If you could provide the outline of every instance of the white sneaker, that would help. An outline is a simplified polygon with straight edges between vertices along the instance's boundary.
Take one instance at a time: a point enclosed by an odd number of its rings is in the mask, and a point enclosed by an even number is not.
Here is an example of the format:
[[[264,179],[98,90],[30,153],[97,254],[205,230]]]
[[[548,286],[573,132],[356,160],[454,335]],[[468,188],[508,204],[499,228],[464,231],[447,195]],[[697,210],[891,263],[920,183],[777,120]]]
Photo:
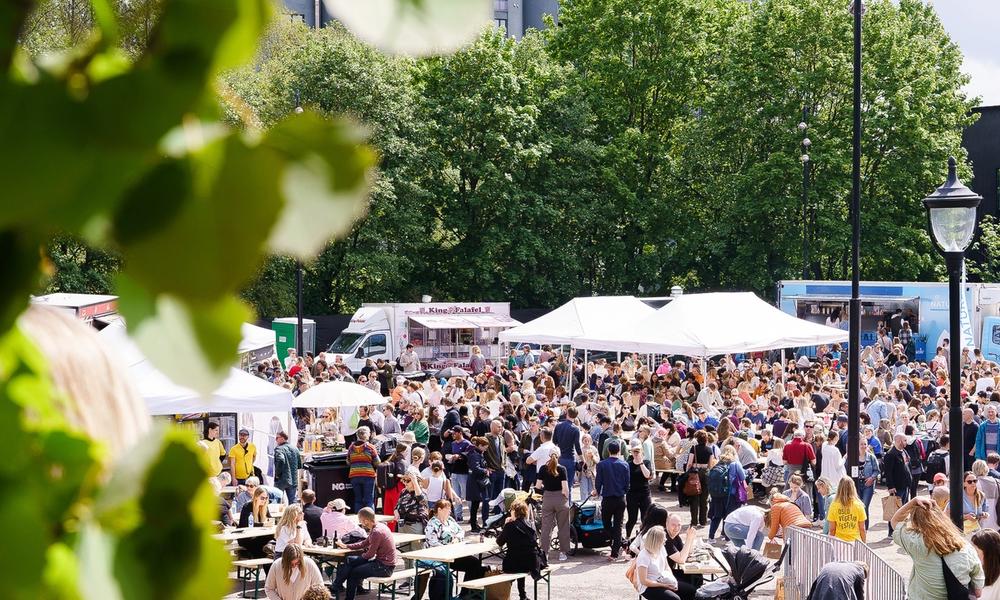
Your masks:
[[[558,560],[561,562],[567,561],[569,559],[568,558],[565,553],[560,552]]]

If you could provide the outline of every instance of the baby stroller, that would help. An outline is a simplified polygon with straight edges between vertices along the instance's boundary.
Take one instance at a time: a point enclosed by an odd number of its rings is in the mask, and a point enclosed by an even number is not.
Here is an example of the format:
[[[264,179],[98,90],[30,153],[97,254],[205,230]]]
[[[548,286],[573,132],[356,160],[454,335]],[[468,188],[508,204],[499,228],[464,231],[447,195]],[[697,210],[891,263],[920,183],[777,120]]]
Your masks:
[[[752,593],[759,586],[771,581],[772,577],[764,578],[765,573],[771,566],[770,561],[759,552],[746,547],[737,548],[730,543],[722,552],[727,564],[723,564],[713,552],[713,557],[726,572],[726,576],[715,581],[706,583],[697,591],[696,596],[697,600],[749,600]]]
[[[481,532],[483,536],[497,538],[510,514],[510,508],[515,500],[524,500],[528,507],[528,522],[533,524],[536,531],[540,530],[540,513],[539,508],[542,498],[533,490],[526,492],[515,490],[511,488],[504,488],[494,500],[490,501],[490,505],[494,507],[502,506],[501,512],[490,516]]]
[[[573,548],[565,550],[568,555],[575,555],[580,548],[597,549],[611,546],[611,541],[604,528],[597,501],[592,498],[579,503],[571,503],[570,510],[570,538]]]

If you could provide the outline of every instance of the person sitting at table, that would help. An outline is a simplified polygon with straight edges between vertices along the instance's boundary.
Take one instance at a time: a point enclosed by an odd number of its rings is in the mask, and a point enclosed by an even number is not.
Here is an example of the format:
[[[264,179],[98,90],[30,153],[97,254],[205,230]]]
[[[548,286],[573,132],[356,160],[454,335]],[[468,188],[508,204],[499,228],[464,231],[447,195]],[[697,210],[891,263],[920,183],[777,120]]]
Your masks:
[[[438,502],[434,513],[425,528],[425,546],[429,548],[451,544],[461,544],[464,540],[464,532],[462,528],[451,516],[452,505],[450,501],[443,499]],[[430,568],[434,570],[430,583],[430,600],[440,600],[446,597],[445,575],[446,571],[443,565],[435,561],[418,561],[420,568]],[[450,566],[451,570],[464,572],[466,580],[480,579],[485,573],[485,569],[477,556],[467,556],[456,559]],[[423,589],[418,586],[416,598],[422,598]]]
[[[332,541],[336,540],[350,531],[355,528],[355,521],[346,515],[347,508],[346,503],[342,498],[337,498],[328,503],[321,516],[322,530],[322,535]]]
[[[635,580],[637,590],[642,598],[649,600],[679,600],[678,591],[678,582],[668,565],[667,551],[665,547],[666,534],[664,528],[660,526],[655,526],[645,533],[643,547],[636,559]]]
[[[319,568],[312,559],[304,555],[301,547],[297,544],[289,544],[285,548],[280,560],[275,556],[274,568],[270,569],[266,578],[264,591],[268,600],[300,600],[311,586],[318,585],[322,586],[323,581]]]
[[[217,497],[219,513],[219,520],[223,525],[228,527],[232,525],[231,510],[230,504],[221,493],[222,488],[223,486],[218,478],[209,478],[209,483]]]
[[[267,491],[258,486],[254,491],[252,500],[244,505],[241,511],[238,523],[240,528],[255,527],[263,527],[267,519],[268,495]],[[258,536],[260,537],[247,538],[238,540],[238,544],[249,553],[251,558],[265,558],[264,547],[269,541],[269,536]]]
[[[262,485],[258,477],[252,476],[247,478],[245,485],[240,487],[241,491],[235,497],[232,504],[234,510],[234,514],[238,515],[242,510],[244,505],[250,501],[254,492],[257,488],[262,488],[267,492],[270,504],[287,504],[287,499],[284,492],[272,486]]]
[[[316,492],[310,489],[306,489],[301,493],[302,501],[302,508],[308,534],[309,540],[315,540],[322,537],[322,518],[323,510],[315,504],[316,498]]]
[[[529,573],[538,569],[537,556],[538,540],[533,526],[527,523],[528,507],[524,500],[516,500],[511,504],[510,511],[511,515],[507,518],[503,527],[496,540],[500,547],[507,547],[502,564],[503,573]],[[525,587],[526,579],[522,578],[517,580],[519,600],[527,600]]]
[[[370,577],[386,577],[393,572],[397,558],[397,552],[391,532],[385,524],[376,522],[374,509],[366,507],[357,512],[359,525],[368,532],[368,538],[353,544],[345,544],[338,539],[335,543],[337,547],[362,552],[361,556],[350,557],[338,566],[335,578],[331,585],[331,590],[338,598],[343,592],[345,600],[353,600],[364,580]]]
[[[683,539],[681,535],[682,524],[680,517],[676,514],[671,514],[667,519],[666,536],[664,543],[669,567],[678,583],[675,592],[682,600],[694,600],[698,589],[702,583],[702,575],[684,573],[683,567],[695,545],[697,532],[694,527],[689,527]]]
[[[307,531],[301,506],[296,503],[287,507],[282,514],[275,531],[275,537],[274,560],[279,559],[287,545],[292,544],[311,546],[311,540]]]

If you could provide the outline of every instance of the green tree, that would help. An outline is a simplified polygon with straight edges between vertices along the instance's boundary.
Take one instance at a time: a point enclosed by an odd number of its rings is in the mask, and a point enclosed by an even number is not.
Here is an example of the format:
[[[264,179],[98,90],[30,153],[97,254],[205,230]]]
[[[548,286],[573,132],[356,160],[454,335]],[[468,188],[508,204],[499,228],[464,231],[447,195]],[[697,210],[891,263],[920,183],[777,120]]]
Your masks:
[[[73,236],[61,235],[53,238],[46,246],[46,255],[50,263],[51,274],[45,286],[45,293],[65,292],[70,293],[112,294],[114,286],[114,280],[121,266],[120,257],[111,252],[90,246]]]
[[[681,213],[693,232],[684,242],[681,267],[695,271],[702,286],[771,292],[777,279],[800,277],[802,270],[801,132],[796,129],[803,107],[808,107],[811,162],[810,201],[816,222],[809,239],[811,275],[818,278],[849,278],[852,111],[851,60],[851,18],[843,6],[823,0],[777,0],[744,5],[720,52],[723,59],[713,74],[713,89],[701,117],[687,126],[680,162],[685,167],[690,199]],[[862,276],[869,279],[916,280],[935,277],[941,263],[929,245],[920,199],[941,182],[949,154],[961,155],[960,132],[970,121],[971,102],[962,94],[961,56],[930,7],[919,1],[869,1],[865,17],[863,89]]]

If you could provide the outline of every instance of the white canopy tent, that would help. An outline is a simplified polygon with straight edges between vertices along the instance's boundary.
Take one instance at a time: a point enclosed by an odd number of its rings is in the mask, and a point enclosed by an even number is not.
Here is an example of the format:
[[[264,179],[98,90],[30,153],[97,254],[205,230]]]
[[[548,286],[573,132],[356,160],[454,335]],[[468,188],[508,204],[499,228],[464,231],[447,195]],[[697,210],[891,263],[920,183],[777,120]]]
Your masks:
[[[203,398],[199,393],[173,382],[149,361],[127,335],[124,321],[120,320],[102,329],[100,335],[120,357],[122,362],[128,369],[129,376],[149,409],[151,415],[167,415],[205,412],[234,413],[265,412],[290,412],[292,404],[290,391],[233,367],[229,375],[220,388],[207,398]]]
[[[605,350],[615,350],[599,344],[589,346],[578,341],[584,339],[595,339],[603,337],[613,337],[617,331],[636,320],[654,313],[654,309],[633,296],[599,296],[576,298],[548,313],[527,323],[500,332],[499,336],[500,342],[529,342],[543,344],[568,344],[576,348],[585,348]]]
[[[297,408],[357,407],[362,406],[371,406],[384,404],[388,401],[378,393],[360,384],[344,381],[330,381],[315,385],[303,392],[293,400],[293,406]]]
[[[276,333],[274,330],[260,327],[249,323],[244,322],[241,327],[241,334],[242,338],[238,347],[238,353],[241,354],[252,351],[276,346]]]
[[[849,332],[800,319],[785,313],[749,292],[725,293],[684,294],[645,318],[640,318],[624,325],[614,332],[574,340],[575,344],[615,351],[627,351],[705,357],[723,354],[740,353],[845,342]]]

